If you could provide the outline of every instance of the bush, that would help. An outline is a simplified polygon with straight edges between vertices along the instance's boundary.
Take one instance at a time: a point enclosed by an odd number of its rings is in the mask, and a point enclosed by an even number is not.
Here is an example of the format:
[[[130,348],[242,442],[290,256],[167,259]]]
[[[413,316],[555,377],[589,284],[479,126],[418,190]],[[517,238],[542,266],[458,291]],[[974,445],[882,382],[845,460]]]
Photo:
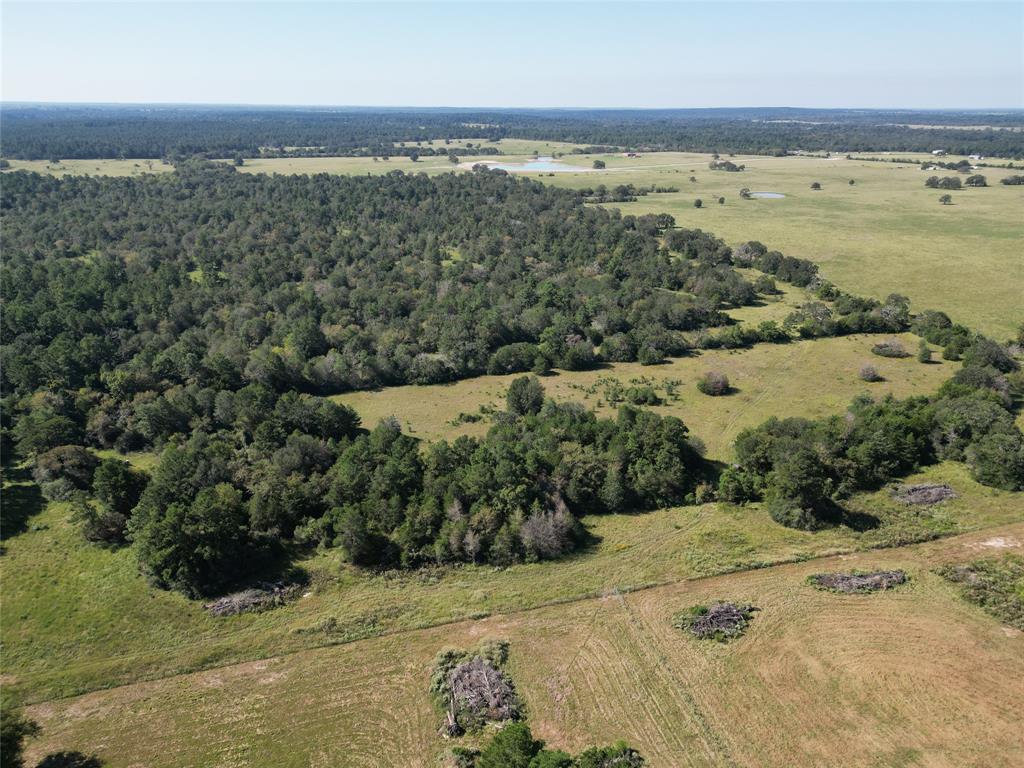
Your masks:
[[[871,352],[876,355],[889,358],[905,358],[910,355],[899,340],[891,339],[886,341],[878,343],[872,346]]]
[[[921,339],[918,346],[917,359],[919,363],[930,363],[932,358],[932,352],[930,347],[925,339]]]
[[[488,361],[487,372],[492,375],[496,375],[526,372],[531,371],[539,351],[536,345],[524,342],[511,344],[500,348],[493,353]]]
[[[698,380],[697,385],[698,390],[706,395],[713,396],[722,396],[730,393],[730,383],[726,374],[718,371],[708,371]]]
[[[90,488],[99,460],[92,452],[83,447],[75,445],[64,445],[49,450],[37,456],[33,470],[33,477],[37,483],[42,484],[64,479],[75,488],[83,490]]]
[[[865,365],[861,367],[859,374],[860,379],[866,382],[877,382],[882,380],[882,378],[875,367],[871,365]]]
[[[972,476],[982,484],[1010,491],[1024,490],[1024,436],[1018,431],[991,432],[967,448],[966,457]]]
[[[702,200],[698,198],[694,200],[694,207],[699,209],[700,208],[701,208],[703,204]]]

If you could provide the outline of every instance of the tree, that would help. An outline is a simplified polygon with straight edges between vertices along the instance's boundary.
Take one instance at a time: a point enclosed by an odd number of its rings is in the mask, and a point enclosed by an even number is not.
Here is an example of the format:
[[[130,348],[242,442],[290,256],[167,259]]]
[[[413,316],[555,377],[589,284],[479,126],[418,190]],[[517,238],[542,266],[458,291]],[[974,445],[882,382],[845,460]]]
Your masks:
[[[414,151],[409,154],[410,160],[414,163],[418,161],[420,156],[418,152]]]
[[[543,742],[534,739],[530,729],[524,722],[516,722],[507,725],[495,734],[491,741],[482,751],[476,763],[477,768],[530,768],[531,761],[543,747]]]
[[[459,159],[456,153],[452,152],[449,152],[448,157],[448,162],[454,165],[459,163]]]
[[[812,529],[818,527],[821,521],[820,514],[827,502],[829,486],[826,469],[818,455],[808,446],[800,445],[777,461],[769,482],[767,498],[769,512],[774,520],[785,526],[802,529]]]
[[[92,481],[92,489],[97,499],[108,508],[127,517],[138,503],[147,482],[147,476],[133,469],[127,462],[112,458],[108,458],[99,463]]]
[[[940,196],[939,200],[941,204],[946,205],[951,204],[953,199],[951,195],[947,194],[943,194],[945,195]]]
[[[545,391],[543,386],[535,376],[524,376],[516,379],[510,384],[506,398],[506,402],[509,412],[522,416],[539,413],[544,402]]]
[[[725,197],[719,197],[718,199],[718,203],[721,205],[725,204]]]
[[[1018,491],[1024,489],[1024,437],[1019,430],[1014,431],[1008,430],[989,433],[973,444],[966,451],[967,462],[973,477],[983,484],[1009,491]]]
[[[700,208],[701,208],[703,204],[702,200],[698,198],[694,202],[694,207],[699,209]]]
[[[239,491],[226,482],[203,488],[190,503],[187,499],[175,499],[165,506],[156,497],[164,491],[159,473],[145,493],[129,524],[129,534],[134,543],[139,562],[156,585],[175,589],[194,597],[213,594],[234,582],[252,563],[254,551],[248,532],[248,514]]]
[[[931,362],[932,356],[932,351],[927,341],[922,338],[919,343],[917,355],[918,362],[923,363],[927,363]]]
[[[3,703],[0,707],[0,768],[22,768],[24,764],[23,757],[24,741],[28,738],[38,735],[40,728],[35,722],[27,718],[17,709],[8,703]]]
[[[847,182],[851,186],[855,185],[855,180],[851,179]]]
[[[593,169],[602,170],[606,168],[606,164],[604,160],[595,159],[592,164]]]
[[[976,174],[968,177],[965,181],[965,185],[971,187],[987,187],[987,180],[985,176],[980,174]]]
[[[811,183],[810,188],[810,189],[815,190],[821,190],[822,188],[821,183],[816,181]]]
[[[751,199],[751,193],[749,188],[742,188],[739,192],[739,196],[743,199]]]

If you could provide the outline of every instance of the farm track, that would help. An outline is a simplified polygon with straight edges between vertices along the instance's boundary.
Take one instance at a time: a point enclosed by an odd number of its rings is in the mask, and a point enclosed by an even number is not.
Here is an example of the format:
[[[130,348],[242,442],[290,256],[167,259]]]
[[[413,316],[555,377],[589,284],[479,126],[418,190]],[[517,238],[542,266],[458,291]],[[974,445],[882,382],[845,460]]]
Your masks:
[[[1005,729],[1024,690],[1021,634],[1008,634],[977,609],[958,600],[930,570],[940,563],[1024,549],[1024,522],[914,545],[827,557],[640,589],[430,628],[414,630],[104,690],[31,707],[52,748],[78,748],[112,758],[133,756],[110,765],[314,765],[351,765],[432,766],[445,743],[435,737],[436,716],[425,693],[431,658],[444,645],[469,647],[483,637],[507,637],[512,644],[512,669],[538,736],[573,750],[595,741],[623,737],[640,747],[652,766],[744,766],[767,765],[820,764],[858,744],[849,765],[896,764],[894,745],[914,742],[908,749],[941,748],[941,758],[926,765],[974,765],[978,744],[988,745],[989,765],[1011,765],[1024,754],[1024,741]],[[670,625],[671,614],[688,604],[717,597],[748,600],[762,608],[745,637],[724,646],[683,639]],[[911,571],[911,585],[883,595],[839,597],[803,585],[808,573],[898,563]],[[954,720],[973,736],[952,752],[947,731]],[[143,728],[153,735],[144,753],[137,754],[130,734]]]

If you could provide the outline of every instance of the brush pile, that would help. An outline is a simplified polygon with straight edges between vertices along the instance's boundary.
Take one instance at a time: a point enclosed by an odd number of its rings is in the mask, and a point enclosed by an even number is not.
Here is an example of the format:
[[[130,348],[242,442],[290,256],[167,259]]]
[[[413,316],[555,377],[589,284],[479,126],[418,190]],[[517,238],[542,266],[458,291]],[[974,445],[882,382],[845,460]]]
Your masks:
[[[845,593],[868,592],[887,590],[907,582],[907,574],[901,570],[884,570],[867,573],[837,573],[817,574],[810,577],[810,582],[815,586],[826,590]]]

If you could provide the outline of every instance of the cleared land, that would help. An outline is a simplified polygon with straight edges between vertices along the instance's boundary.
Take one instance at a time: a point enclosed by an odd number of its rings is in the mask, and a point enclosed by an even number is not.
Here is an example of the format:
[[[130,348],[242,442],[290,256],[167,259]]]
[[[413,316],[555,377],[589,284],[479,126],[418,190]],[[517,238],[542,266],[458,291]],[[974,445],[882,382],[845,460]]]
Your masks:
[[[511,642],[511,672],[527,704],[533,732],[555,744],[573,749],[623,736],[640,749],[653,767],[829,765],[842,753],[844,765],[1013,766],[1024,758],[1018,708],[1024,693],[1024,637],[958,597],[954,588],[931,571],[942,563],[967,561],[989,551],[1022,551],[1024,523],[899,550],[883,550],[675,584],[627,595],[610,589],[599,598],[300,653],[104,691],[30,708],[45,735],[30,747],[32,760],[59,748],[101,755],[112,766],[434,766],[446,745],[435,733],[439,720],[427,693],[431,659],[444,646],[470,647],[483,637],[505,638]],[[683,607],[726,597],[761,607],[744,636],[726,645],[698,641],[671,627],[671,615]],[[912,581],[896,590],[868,595],[839,595],[812,589],[804,580],[814,572],[854,568],[903,568]]]
[[[744,428],[755,426],[771,416],[819,417],[842,412],[856,395],[866,392],[877,397],[890,393],[898,397],[931,393],[956,370],[957,364],[943,361],[923,366],[913,358],[889,359],[871,355],[870,348],[880,337],[860,335],[776,345],[760,344],[745,350],[710,350],[650,367],[632,363],[611,364],[600,370],[577,372],[560,371],[542,380],[549,396],[559,400],[579,401],[610,417],[617,408],[606,401],[607,383],[616,379],[628,388],[631,382],[650,383],[663,398],[666,382],[677,382],[678,398],[652,408],[659,413],[679,416],[706,445],[709,458],[729,461],[735,436]],[[482,405],[502,409],[507,388],[516,375],[479,377],[446,385],[394,387],[379,391],[347,393],[334,398],[355,408],[368,428],[394,414],[411,434],[427,440],[485,433],[490,423],[485,415],[476,423],[459,423],[459,414],[479,414]],[[707,397],[696,390],[696,380],[707,370],[725,371],[735,392],[725,397]],[[739,310],[744,318],[755,322],[772,317],[777,304]],[[859,378],[860,367],[867,363],[876,367],[885,381],[869,384]],[[917,337],[902,333],[899,337],[907,349],[916,349]]]

